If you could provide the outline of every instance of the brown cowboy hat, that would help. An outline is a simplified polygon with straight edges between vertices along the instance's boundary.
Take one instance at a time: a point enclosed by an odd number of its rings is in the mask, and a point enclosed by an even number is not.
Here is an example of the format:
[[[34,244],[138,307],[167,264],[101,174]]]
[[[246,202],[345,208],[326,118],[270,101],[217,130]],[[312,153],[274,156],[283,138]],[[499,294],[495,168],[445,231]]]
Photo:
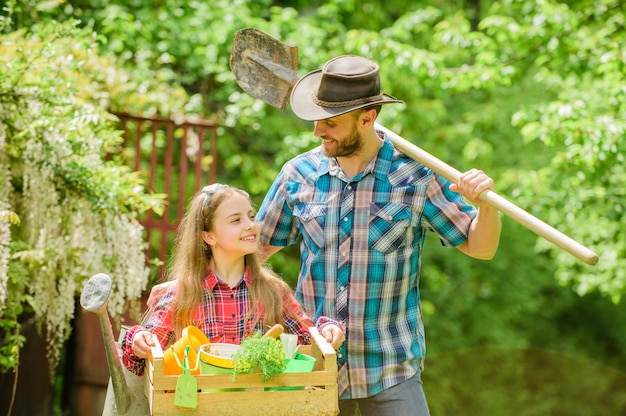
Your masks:
[[[309,73],[302,77],[293,87],[290,103],[293,111],[297,117],[307,121],[321,120],[333,117],[364,107],[383,104],[400,103],[403,102],[381,91],[378,65],[369,59],[352,55],[346,55],[331,59],[320,69]]]

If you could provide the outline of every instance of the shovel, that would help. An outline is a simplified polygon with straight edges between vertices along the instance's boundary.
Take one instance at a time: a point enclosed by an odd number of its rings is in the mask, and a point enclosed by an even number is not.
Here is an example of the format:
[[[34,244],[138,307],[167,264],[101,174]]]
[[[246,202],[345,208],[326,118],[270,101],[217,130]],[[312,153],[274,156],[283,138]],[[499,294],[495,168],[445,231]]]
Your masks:
[[[289,101],[291,89],[300,78],[297,74],[297,47],[284,44],[266,33],[254,28],[244,28],[235,33],[230,58],[230,66],[240,87],[252,96],[280,109],[285,109]],[[589,265],[595,265],[598,261],[598,255],[584,246],[490,190],[485,190],[478,197],[530,230],[568,252]],[[376,122],[376,128],[386,134],[398,150],[452,182],[457,182],[462,173]]]

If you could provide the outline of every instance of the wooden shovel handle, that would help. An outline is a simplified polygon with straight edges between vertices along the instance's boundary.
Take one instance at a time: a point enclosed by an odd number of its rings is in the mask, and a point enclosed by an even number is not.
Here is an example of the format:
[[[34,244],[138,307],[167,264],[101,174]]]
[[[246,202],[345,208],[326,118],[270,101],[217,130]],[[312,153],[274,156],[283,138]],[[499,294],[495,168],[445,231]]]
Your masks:
[[[589,249],[507,200],[491,190],[485,190],[478,197],[533,232],[560,247],[589,265],[595,265],[598,261],[598,255]],[[384,132],[398,149],[408,156],[434,171],[450,181],[456,183],[461,175],[459,171],[421,149],[400,136],[376,122],[376,128]]]

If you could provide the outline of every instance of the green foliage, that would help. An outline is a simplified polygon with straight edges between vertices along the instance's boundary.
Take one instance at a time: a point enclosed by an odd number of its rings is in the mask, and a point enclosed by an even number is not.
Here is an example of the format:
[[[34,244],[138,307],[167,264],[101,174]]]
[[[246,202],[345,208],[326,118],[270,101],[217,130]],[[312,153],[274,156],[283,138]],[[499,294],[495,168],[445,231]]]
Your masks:
[[[480,347],[464,349],[431,357],[423,376],[424,385],[431,413],[439,415],[488,415],[511,416],[522,414],[527,415],[563,415],[574,416],[623,414],[626,404],[626,374],[583,357],[537,348]]]
[[[98,59],[93,33],[72,23],[54,23],[37,25],[32,31],[23,28],[0,37],[0,202],[0,332],[2,336],[0,370],[5,372],[18,364],[19,348],[25,343],[20,333],[20,320],[33,315],[42,334],[46,337],[51,374],[55,370],[61,347],[71,330],[70,322],[75,312],[75,299],[86,279],[98,272],[110,273],[115,280],[109,308],[113,314],[121,314],[127,307],[127,302],[137,299],[145,288],[149,271],[145,264],[143,230],[137,219],[138,214],[150,209],[160,213],[164,196],[147,192],[139,175],[120,163],[115,155],[122,141],[121,133],[113,127],[114,118],[99,105],[107,100],[108,91],[101,73],[108,61]]]
[[[20,320],[23,313],[31,307],[34,298],[27,292],[28,272],[23,263],[17,262],[10,262],[7,276],[6,293],[11,295],[6,299],[3,312],[0,316],[0,359],[0,368],[4,372],[8,369],[13,369],[17,367],[19,362],[19,353],[26,340],[20,332],[22,326]],[[10,242],[11,251],[19,251],[18,242]]]
[[[515,47],[519,45],[540,44],[531,69],[534,79],[550,92],[550,99],[532,106],[521,107],[513,116],[513,125],[518,128],[527,142],[539,141],[554,152],[550,164],[520,184],[520,192],[529,205],[538,206],[538,212],[550,222],[558,224],[577,239],[591,245],[600,256],[600,264],[592,269],[574,261],[563,253],[551,250],[559,266],[556,272],[557,279],[566,284],[573,284],[580,295],[597,291],[618,303],[626,289],[626,246],[624,242],[624,191],[619,184],[626,180],[623,152],[618,151],[626,145],[626,125],[623,80],[626,73],[626,65],[620,45],[626,43],[625,14],[618,2],[587,2],[570,6],[547,2],[538,4],[522,22],[528,29],[510,44]],[[513,3],[502,7],[499,13],[513,15],[517,10],[517,4]],[[538,21],[542,23],[533,29],[529,24]],[[542,249],[550,249],[543,243]]]
[[[280,340],[269,336],[264,338],[259,330],[258,332],[248,337],[243,340],[240,347],[233,356],[234,367],[233,380],[235,380],[237,374],[248,373],[260,373],[262,381],[267,381],[277,377],[284,372],[286,365],[286,358],[285,351]]]

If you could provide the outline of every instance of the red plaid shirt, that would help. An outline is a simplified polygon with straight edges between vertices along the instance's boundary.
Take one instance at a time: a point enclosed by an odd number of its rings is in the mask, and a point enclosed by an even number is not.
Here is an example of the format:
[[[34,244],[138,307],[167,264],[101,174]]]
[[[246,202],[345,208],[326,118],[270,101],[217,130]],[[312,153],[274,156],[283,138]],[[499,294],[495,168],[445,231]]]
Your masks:
[[[205,279],[203,285],[205,290],[203,303],[193,313],[193,325],[200,329],[211,342],[221,342],[235,344],[240,344],[243,338],[258,331],[265,332],[266,329],[262,317],[258,321],[245,319],[251,308],[251,302],[249,296],[250,278],[247,269],[239,284],[232,288],[222,281],[211,271]],[[159,300],[144,326],[137,325],[128,329],[122,341],[122,360],[125,366],[132,372],[140,376],[144,374],[145,360],[133,355],[132,342],[135,334],[142,330],[148,330],[155,334],[159,340],[161,347],[165,349],[175,342],[175,338],[172,305],[178,287],[174,282],[164,297]],[[298,344],[311,344],[308,327],[313,326],[313,322],[304,312],[295,297],[291,296],[288,303],[283,305],[286,310],[290,310],[303,319],[301,323],[285,315],[283,321],[286,333],[298,334]],[[338,322],[322,316],[317,323],[319,329],[330,323],[338,325]]]

